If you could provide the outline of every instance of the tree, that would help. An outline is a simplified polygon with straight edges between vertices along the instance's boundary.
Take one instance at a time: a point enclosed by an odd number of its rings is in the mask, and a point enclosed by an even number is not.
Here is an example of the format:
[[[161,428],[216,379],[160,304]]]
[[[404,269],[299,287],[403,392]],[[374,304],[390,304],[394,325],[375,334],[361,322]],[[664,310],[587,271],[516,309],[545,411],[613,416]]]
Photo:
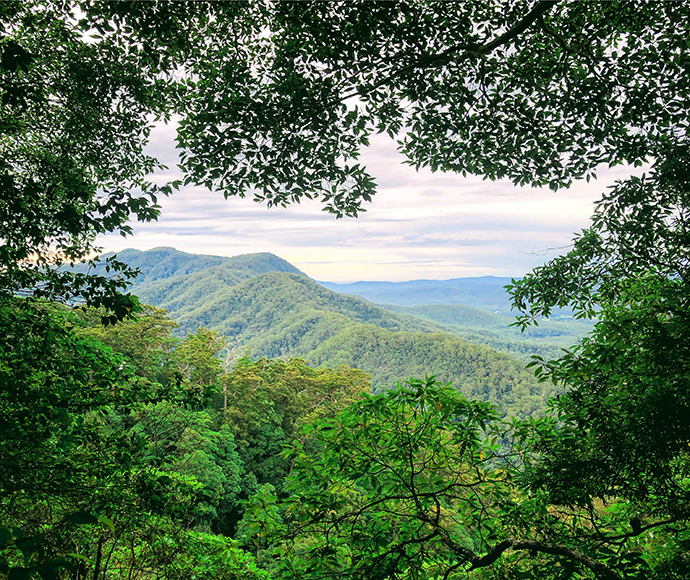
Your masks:
[[[81,294],[93,302],[119,307],[121,316],[131,304],[106,297],[123,289],[122,280],[58,273],[44,266],[80,258],[91,250],[93,233],[128,230],[127,218],[155,219],[157,194],[168,194],[178,183],[155,187],[148,179],[157,162],[143,153],[152,119],[180,115],[178,138],[185,181],[279,205],[317,196],[334,215],[356,215],[375,192],[374,179],[355,160],[373,132],[388,132],[410,164],[559,189],[579,178],[595,176],[598,165],[660,163],[684,156],[686,117],[686,42],[690,12],[686,3],[627,2],[561,3],[554,0],[468,3],[418,2],[267,2],[105,3],[86,1],[75,3],[4,3],[0,17],[3,31],[1,71],[4,192],[3,287],[7,293],[23,289],[65,298]]]
[[[131,212],[144,221],[156,218],[155,194],[159,189],[143,179],[157,167],[156,161],[142,152],[150,128],[146,120],[154,100],[146,94],[152,68],[141,67],[107,41],[90,43],[74,19],[73,6],[51,3],[43,6],[15,2],[2,4],[0,30],[0,77],[2,136],[0,174],[3,242],[1,255],[0,288],[5,296],[20,292],[68,300],[81,294],[94,304],[111,307],[121,318],[134,303],[118,296],[132,272],[113,260],[112,265],[123,271],[121,278],[88,277],[54,269],[62,263],[80,261],[92,251],[94,236],[99,233],[132,230],[125,224]]]
[[[629,500],[630,527],[638,530],[663,524],[670,529],[679,529],[676,522],[688,520],[690,497],[688,475],[690,436],[690,399],[686,386],[690,377],[688,335],[690,284],[688,265],[688,153],[686,137],[679,132],[658,138],[658,157],[648,174],[619,182],[597,203],[591,227],[576,235],[572,249],[512,285],[513,300],[523,327],[549,315],[553,307],[571,306],[577,316],[598,318],[593,334],[556,361],[535,360],[537,372],[566,390],[554,407],[562,427],[536,435],[534,444],[541,454],[531,473],[533,486],[548,489],[554,502],[586,505],[595,498],[620,497]],[[688,550],[687,527],[682,524],[681,543]]]
[[[9,2],[1,5],[0,74],[0,217],[2,224],[0,287],[5,298],[19,292],[69,301],[77,297],[113,310],[111,322],[132,312],[137,302],[122,294],[128,273],[117,263],[111,277],[54,269],[90,252],[96,232],[128,231],[127,218],[155,219],[157,194],[167,194],[178,184],[154,185],[148,177],[158,164],[143,152],[151,119],[180,114],[178,138],[185,181],[276,205],[318,197],[335,216],[356,215],[375,192],[373,178],[355,160],[373,132],[388,132],[410,164],[559,189],[580,178],[592,178],[601,164],[652,165],[648,177],[625,180],[601,201],[593,227],[576,240],[574,250],[514,286],[516,306],[528,317],[547,315],[553,306],[572,304],[580,314],[598,314],[600,321],[592,337],[558,363],[546,364],[541,373],[568,388],[557,405],[564,426],[546,422],[534,427],[535,463],[526,484],[573,508],[586,509],[611,495],[631,501],[644,517],[630,515],[630,531],[619,534],[626,541],[662,524],[682,535],[687,514],[687,325],[688,45],[690,6],[682,2],[474,2],[265,2],[104,3],[85,1],[78,3]],[[580,466],[571,483],[560,470]],[[659,428],[653,437],[644,432],[650,422]]]
[[[169,328],[169,321],[147,316],[105,330],[106,340],[119,332],[124,337],[155,319],[153,337],[142,332],[140,348],[129,348],[127,356],[113,351],[81,328],[84,319],[63,306],[19,300],[0,306],[0,456],[3,468],[0,477],[0,575],[23,580],[39,576],[44,580],[127,577],[135,573],[177,578],[194,569],[224,577],[223,570],[248,578],[265,577],[234,542],[204,534],[204,529],[221,527],[226,513],[236,510],[244,472],[228,425],[222,425],[213,409],[198,410],[200,400],[174,382],[163,385],[135,373],[150,366],[150,346],[161,338],[158,330]],[[170,547],[181,546],[174,555]]]
[[[208,390],[215,386],[219,386],[222,373],[222,362],[217,356],[226,344],[226,339],[219,335],[217,331],[199,328],[196,333],[189,334],[175,349],[174,358],[189,387],[201,390]]]
[[[254,66],[239,73],[234,47],[216,43],[210,53],[213,66],[202,63],[193,70],[197,76],[179,132],[185,151],[182,165],[194,179],[234,195],[252,190],[271,203],[286,203],[306,196],[322,196],[329,211],[354,216],[375,189],[364,168],[353,162],[373,132],[385,132],[398,139],[399,149],[413,166],[481,175],[493,179],[507,177],[520,184],[566,187],[575,179],[594,176],[600,163],[637,165],[651,158],[668,158],[683,141],[686,113],[684,72],[689,10],[683,3],[624,2],[568,3],[545,0],[534,2],[443,3],[439,2],[277,2],[270,6],[267,25],[269,32],[247,56]]]
[[[186,408],[178,402],[163,401],[143,406],[133,418],[136,422],[130,430],[145,442],[146,449],[144,453],[145,461],[165,473],[178,474],[188,478],[194,478],[201,488],[196,491],[200,499],[187,513],[178,515],[178,522],[189,522],[188,526],[204,529],[210,527],[215,531],[222,527],[224,516],[237,508],[239,494],[243,492],[245,471],[244,466],[237,453],[232,433],[227,425],[220,425],[213,409],[194,410]]]
[[[299,440],[308,445],[304,438],[303,427],[318,418],[332,417],[371,390],[370,377],[362,371],[341,366],[336,369],[311,369],[302,359],[292,359],[287,362],[276,360],[261,359],[254,362],[245,357],[240,359],[231,373],[224,377],[227,399],[223,401],[223,414],[225,422],[234,435],[239,454],[247,470],[246,489],[249,498],[260,485],[269,484],[282,495],[285,476],[289,473],[291,465],[283,453],[285,446]],[[232,528],[241,515],[239,511],[231,524]]]
[[[134,379],[132,370],[121,363],[123,358],[89,337],[78,337],[70,331],[70,321],[74,322],[74,316],[45,303],[42,308],[30,307],[18,301],[16,305],[3,305],[0,309],[1,340],[0,349],[0,396],[3,470],[0,481],[1,497],[7,497],[19,493],[40,500],[53,489],[61,489],[68,497],[73,493],[78,499],[83,491],[91,488],[93,477],[109,479],[120,473],[120,468],[110,462],[110,454],[123,454],[119,461],[125,465],[128,444],[115,433],[109,433],[102,420],[110,408],[126,410],[136,406],[146,392]],[[95,471],[82,471],[74,467],[81,464],[92,465]]]
[[[295,465],[285,484],[288,492],[282,502],[266,488],[249,502],[242,526],[246,540],[277,577],[296,578],[420,579],[483,578],[597,578],[613,580],[654,571],[640,555],[641,549],[658,556],[648,537],[641,548],[638,531],[627,531],[626,503],[609,499],[609,504],[575,508],[551,506],[546,495],[521,490],[521,451],[508,449],[499,443],[505,428],[489,403],[466,400],[449,385],[440,385],[432,379],[414,381],[379,396],[368,396],[339,413],[335,418],[313,422],[306,432],[321,444],[311,451],[296,442],[289,453]],[[662,534],[663,542],[673,543],[672,534]]]
[[[524,326],[548,314],[553,307],[571,305],[578,316],[596,316],[598,321],[591,335],[557,361],[534,361],[538,374],[566,389],[554,407],[562,425],[536,433],[532,445],[541,454],[530,470],[531,486],[548,490],[553,502],[586,506],[597,498],[616,497],[627,499],[630,529],[638,531],[662,527],[680,531],[680,544],[686,552],[689,546],[686,522],[690,511],[689,467],[690,463],[690,396],[686,386],[690,376],[688,335],[690,315],[689,300],[687,217],[688,176],[683,157],[658,163],[648,175],[617,184],[598,204],[592,226],[576,237],[572,250],[512,285],[514,304],[523,313],[519,320]],[[687,571],[687,560],[677,562]]]
[[[147,305],[142,305],[138,312],[115,325],[103,326],[101,321],[107,314],[104,309],[85,309],[78,312],[85,323],[85,327],[75,329],[78,334],[91,336],[103,344],[124,355],[126,361],[134,368],[137,375],[151,382],[167,385],[173,380],[176,373],[173,350],[180,340],[172,336],[172,331],[180,326],[168,316],[167,311]]]
[[[120,319],[136,307],[136,300],[124,293],[127,280],[137,273],[115,259],[107,260],[105,275],[91,271],[85,274],[57,267],[77,262],[95,253],[94,236],[108,232],[131,233],[130,215],[146,222],[158,218],[157,196],[169,194],[177,183],[155,184],[149,177],[162,165],[144,151],[154,119],[167,120],[176,109],[177,97],[185,84],[176,80],[176,70],[195,57],[203,44],[202,33],[213,13],[218,18],[213,28],[221,35],[226,23],[239,24],[239,17],[250,10],[232,4],[155,2],[144,5],[91,2],[15,2],[4,2],[0,8],[0,202],[2,245],[0,249],[0,291],[3,295],[24,294],[66,301],[79,298],[112,311],[110,321]]]
[[[141,468],[139,449],[127,434],[113,427],[112,414],[133,412],[149,395],[148,389],[138,381],[121,356],[89,337],[77,336],[69,327],[77,322],[73,314],[49,304],[33,305],[18,300],[13,304],[4,303],[0,309],[0,435],[0,452],[3,468],[0,477],[0,573],[27,579],[38,572],[43,578],[55,578],[58,570],[68,571],[77,579],[88,567],[97,574],[101,568],[104,538],[115,538],[135,521],[146,519],[152,509],[152,497],[166,497],[167,493],[155,473]],[[80,531],[83,525],[90,525],[89,532]],[[145,488],[149,493],[136,493]]]

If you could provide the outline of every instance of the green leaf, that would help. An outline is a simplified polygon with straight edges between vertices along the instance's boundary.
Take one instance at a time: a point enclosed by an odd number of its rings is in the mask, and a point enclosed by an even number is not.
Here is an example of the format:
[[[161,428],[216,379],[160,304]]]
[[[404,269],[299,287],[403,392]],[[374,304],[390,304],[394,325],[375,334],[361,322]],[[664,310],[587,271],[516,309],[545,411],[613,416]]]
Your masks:
[[[115,531],[115,528],[113,520],[105,516],[99,516],[97,520],[98,522],[99,523],[105,525],[114,535]]]

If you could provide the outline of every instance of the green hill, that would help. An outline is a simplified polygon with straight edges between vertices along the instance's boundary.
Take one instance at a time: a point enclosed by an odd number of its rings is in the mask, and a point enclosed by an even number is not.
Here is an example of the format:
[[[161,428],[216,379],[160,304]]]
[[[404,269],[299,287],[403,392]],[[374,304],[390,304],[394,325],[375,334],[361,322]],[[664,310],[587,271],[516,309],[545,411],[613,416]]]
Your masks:
[[[323,338],[344,325],[359,324],[371,324],[393,331],[437,332],[442,329],[439,325],[404,315],[395,314],[357,297],[342,295],[328,290],[307,277],[283,272],[268,272],[234,285],[209,284],[204,277],[189,276],[182,293],[165,294],[172,284],[172,279],[142,290],[139,295],[148,302],[169,309],[185,334],[194,330],[201,325],[213,328],[232,339],[239,348],[247,344],[284,344],[284,347],[263,347],[261,354],[267,356],[286,356],[311,333]],[[182,298],[203,298],[185,303]],[[301,355],[305,348],[299,348]]]
[[[404,306],[384,304],[382,307],[392,312],[404,314],[441,325],[447,331],[462,337],[471,342],[484,344],[508,353],[524,361],[528,361],[531,355],[537,354],[545,358],[555,358],[561,353],[561,349],[571,347],[593,329],[593,322],[576,320],[541,320],[539,326],[527,328],[523,333],[515,327],[509,326],[515,321],[514,317],[490,312],[458,304],[433,304],[414,306]]]
[[[102,259],[116,255],[117,259],[141,271],[134,283],[133,288],[139,289],[160,281],[182,277],[203,272],[202,277],[206,276],[210,268],[228,283],[236,283],[256,275],[274,271],[295,273],[306,277],[306,275],[288,262],[270,253],[245,254],[232,257],[215,256],[182,252],[170,247],[160,247],[145,251],[126,249],[116,253],[103,254]]]
[[[327,340],[305,357],[310,364],[332,367],[341,364],[363,369],[372,374],[373,391],[381,391],[395,386],[397,382],[408,378],[435,375],[443,382],[451,381],[455,387],[468,397],[491,401],[503,412],[523,417],[539,414],[545,408],[548,398],[556,394],[554,387],[549,383],[537,383],[531,372],[525,370],[523,363],[484,345],[472,344],[463,339],[446,334],[430,333],[392,332],[369,324],[345,329]]]
[[[270,254],[257,254],[227,258],[191,255],[168,248],[158,248],[147,252],[127,250],[118,254],[119,259],[141,269],[143,273],[133,286],[133,291],[144,302],[167,309],[180,326],[180,333],[185,335],[201,326],[215,329],[229,338],[229,362],[245,354],[255,359],[260,357],[281,358],[301,357],[314,366],[335,366],[343,364],[370,372],[375,392],[391,388],[400,380],[434,374],[442,381],[451,381],[465,394],[494,402],[505,412],[527,416],[543,408],[551,388],[538,383],[520,362],[487,346],[472,344],[460,336],[464,332],[476,332],[483,343],[497,337],[480,335],[491,331],[485,328],[499,328],[509,318],[474,309],[433,307],[399,308],[395,313],[358,297],[333,292],[308,277],[285,261]]]

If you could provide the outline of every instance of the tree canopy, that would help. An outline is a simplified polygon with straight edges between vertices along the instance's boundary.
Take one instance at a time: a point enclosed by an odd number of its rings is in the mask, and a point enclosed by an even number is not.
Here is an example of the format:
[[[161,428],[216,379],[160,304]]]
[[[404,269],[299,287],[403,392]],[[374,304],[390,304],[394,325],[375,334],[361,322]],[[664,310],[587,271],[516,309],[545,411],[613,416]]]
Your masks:
[[[178,142],[184,181],[278,206],[316,196],[335,216],[356,215],[375,192],[374,178],[355,160],[374,132],[388,132],[410,164],[560,189],[576,179],[593,177],[600,165],[652,163],[657,170],[672,171],[673,159],[685,159],[688,7],[684,2],[501,2],[461,3],[406,1],[384,2],[100,2],[83,0],[79,2],[6,2],[0,14],[3,216],[3,291],[33,290],[56,297],[82,296],[122,311],[132,304],[111,297],[125,286],[118,277],[89,278],[45,269],[52,264],[77,260],[92,251],[95,233],[129,232],[128,218],[156,219],[158,195],[170,193],[179,183],[156,185],[150,175],[160,166],[144,149],[153,121],[179,116]]]
[[[290,494],[280,503],[270,489],[262,489],[248,504],[242,529],[246,542],[275,577],[308,580],[312,578],[367,578],[445,580],[471,577],[501,579],[559,579],[683,578],[683,552],[688,540],[681,527],[669,528],[666,521],[639,521],[635,505],[614,497],[582,505],[552,503],[547,492],[523,487],[525,448],[500,444],[505,432],[489,404],[465,399],[452,388],[430,379],[414,380],[382,395],[365,397],[330,420],[315,421],[306,432],[320,443],[315,453],[296,443],[290,450],[294,468],[285,482]]]
[[[141,353],[165,359],[165,346],[150,335],[150,347],[130,350],[136,368],[95,340],[66,327],[60,310],[15,299],[20,295],[105,306],[104,321],[115,322],[138,309],[136,298],[123,293],[134,271],[112,259],[101,273],[59,267],[92,255],[98,233],[131,233],[129,219],[152,220],[158,216],[157,197],[189,183],[277,206],[317,198],[335,217],[356,216],[375,193],[375,181],[357,159],[373,133],[388,133],[410,165],[558,189],[595,176],[600,166],[650,166],[646,175],[623,180],[601,198],[591,227],[576,237],[572,250],[511,285],[521,325],[531,324],[557,307],[572,305],[577,315],[599,318],[593,334],[556,361],[533,361],[537,374],[564,389],[551,417],[515,425],[514,434],[525,449],[517,465],[485,469],[478,432],[495,415],[483,404],[458,401],[428,383],[415,400],[371,399],[321,427],[311,456],[296,446],[294,482],[302,481],[282,514],[268,483],[261,488],[256,505],[271,507],[273,529],[288,530],[293,545],[273,544],[286,566],[315,551],[321,568],[301,567],[293,576],[340,573],[349,560],[366,578],[445,577],[496,552],[498,577],[534,577],[544,553],[561,558],[548,572],[553,578],[688,577],[690,401],[688,397],[688,121],[690,6],[687,2],[622,1],[560,2],[555,0],[462,2],[407,1],[123,2],[31,0],[0,3],[0,304],[3,424],[10,467],[3,479],[2,573],[53,580],[61,566],[82,578],[85,557],[98,580],[106,542],[131,541],[131,551],[116,550],[133,574],[155,560],[170,576],[201,573],[163,547],[181,536],[201,553],[230,553],[247,577],[266,577],[231,544],[214,541],[189,528],[171,536],[175,512],[200,506],[200,496],[224,498],[226,511],[237,506],[243,452],[231,432],[238,424],[217,431],[206,416],[156,406],[138,412],[144,428],[167,416],[181,439],[206,436],[213,446],[178,445],[179,471],[160,472],[143,458],[135,431],[118,432],[111,410],[124,417],[158,396],[143,379],[174,381],[167,373],[156,375]],[[213,353],[215,337],[202,331],[179,350],[177,381],[199,387],[221,383]],[[163,167],[145,149],[153,122],[177,118],[182,180],[159,184],[154,173]],[[404,432],[420,434],[403,467],[391,448],[381,482],[360,475],[363,456]],[[300,381],[282,381],[255,400],[285,411],[282,427],[295,427],[294,402],[290,385],[321,384],[300,366]],[[40,481],[56,465],[67,465],[58,504],[50,504]],[[78,543],[91,555],[64,556],[74,536],[62,534],[69,524],[91,526]],[[472,476],[461,493],[439,500],[446,481],[456,482],[467,466]],[[137,518],[144,514],[153,531],[137,555]],[[410,494],[420,473],[436,495]],[[370,431],[366,413],[378,413],[387,429]],[[90,457],[97,459],[94,469],[81,474],[73,467]],[[98,481],[113,482],[103,494],[82,491]],[[98,513],[76,511],[84,492]],[[492,518],[499,518],[509,528],[480,532]],[[22,519],[33,535],[7,527],[12,519]],[[339,532],[323,540],[313,532],[320,525]],[[490,515],[470,510],[472,495]],[[253,370],[239,383],[253,389]],[[419,456],[428,472],[415,471]],[[272,450],[270,461],[286,465]],[[108,516],[123,513],[120,525]]]
[[[191,108],[180,125],[180,143],[189,149],[182,164],[193,176],[232,194],[245,192],[247,184],[257,189],[259,197],[280,203],[306,194],[321,195],[335,213],[355,215],[374,190],[366,170],[353,162],[373,132],[385,132],[398,140],[399,148],[413,166],[481,175],[493,179],[507,177],[519,184],[546,185],[554,189],[568,186],[573,179],[593,176],[598,165],[637,164],[662,156],[682,138],[686,120],[684,76],[688,11],[682,4],[646,2],[559,3],[548,0],[536,2],[444,3],[440,2],[275,2],[266,23],[271,33],[256,46],[254,65],[238,76],[234,49],[217,45],[211,54],[214,65],[199,71]]]

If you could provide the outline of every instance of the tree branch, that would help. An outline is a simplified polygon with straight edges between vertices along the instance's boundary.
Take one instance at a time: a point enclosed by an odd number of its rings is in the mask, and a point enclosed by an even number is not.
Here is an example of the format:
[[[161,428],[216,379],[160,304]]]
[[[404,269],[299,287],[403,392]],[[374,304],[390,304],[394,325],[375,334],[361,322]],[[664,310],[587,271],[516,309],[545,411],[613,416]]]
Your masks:
[[[526,16],[521,20],[511,29],[490,43],[481,47],[476,51],[482,54],[486,54],[499,46],[508,42],[526,30],[533,23],[545,13],[551,9],[559,0],[540,0]]]
[[[602,563],[577,550],[562,545],[552,544],[535,540],[527,540],[507,539],[500,542],[496,545],[484,556],[479,557],[470,549],[456,543],[450,536],[447,531],[431,518],[422,512],[418,512],[417,517],[433,527],[444,544],[471,565],[468,570],[474,570],[479,568],[491,566],[507,549],[520,550],[526,550],[565,557],[586,567],[603,580],[623,580],[619,574]]]
[[[438,54],[424,56],[412,63],[396,69],[394,73],[377,82],[364,91],[354,91],[338,99],[341,102],[356,96],[365,96],[384,85],[397,76],[418,68],[435,65],[453,59],[462,60],[472,57],[484,56],[500,46],[509,42],[527,29],[538,19],[560,0],[539,0],[532,10],[510,29],[489,43],[478,46],[470,46],[466,44],[456,44]],[[460,54],[456,55],[459,51],[465,51]]]
[[[581,564],[593,572],[603,580],[622,580],[619,574],[604,564],[576,550],[565,546],[550,544],[534,540],[524,540],[506,539],[495,546],[485,555],[472,561],[471,570],[492,565],[507,549],[520,550],[524,550],[562,556]]]
[[[602,545],[602,544],[616,542],[622,540],[626,540],[640,535],[649,530],[662,526],[673,524],[679,521],[679,518],[672,518],[660,521],[645,525],[633,530],[632,532],[622,534],[615,536],[606,536],[600,532],[595,536],[591,536],[592,538],[596,538],[600,540],[599,544]]]

